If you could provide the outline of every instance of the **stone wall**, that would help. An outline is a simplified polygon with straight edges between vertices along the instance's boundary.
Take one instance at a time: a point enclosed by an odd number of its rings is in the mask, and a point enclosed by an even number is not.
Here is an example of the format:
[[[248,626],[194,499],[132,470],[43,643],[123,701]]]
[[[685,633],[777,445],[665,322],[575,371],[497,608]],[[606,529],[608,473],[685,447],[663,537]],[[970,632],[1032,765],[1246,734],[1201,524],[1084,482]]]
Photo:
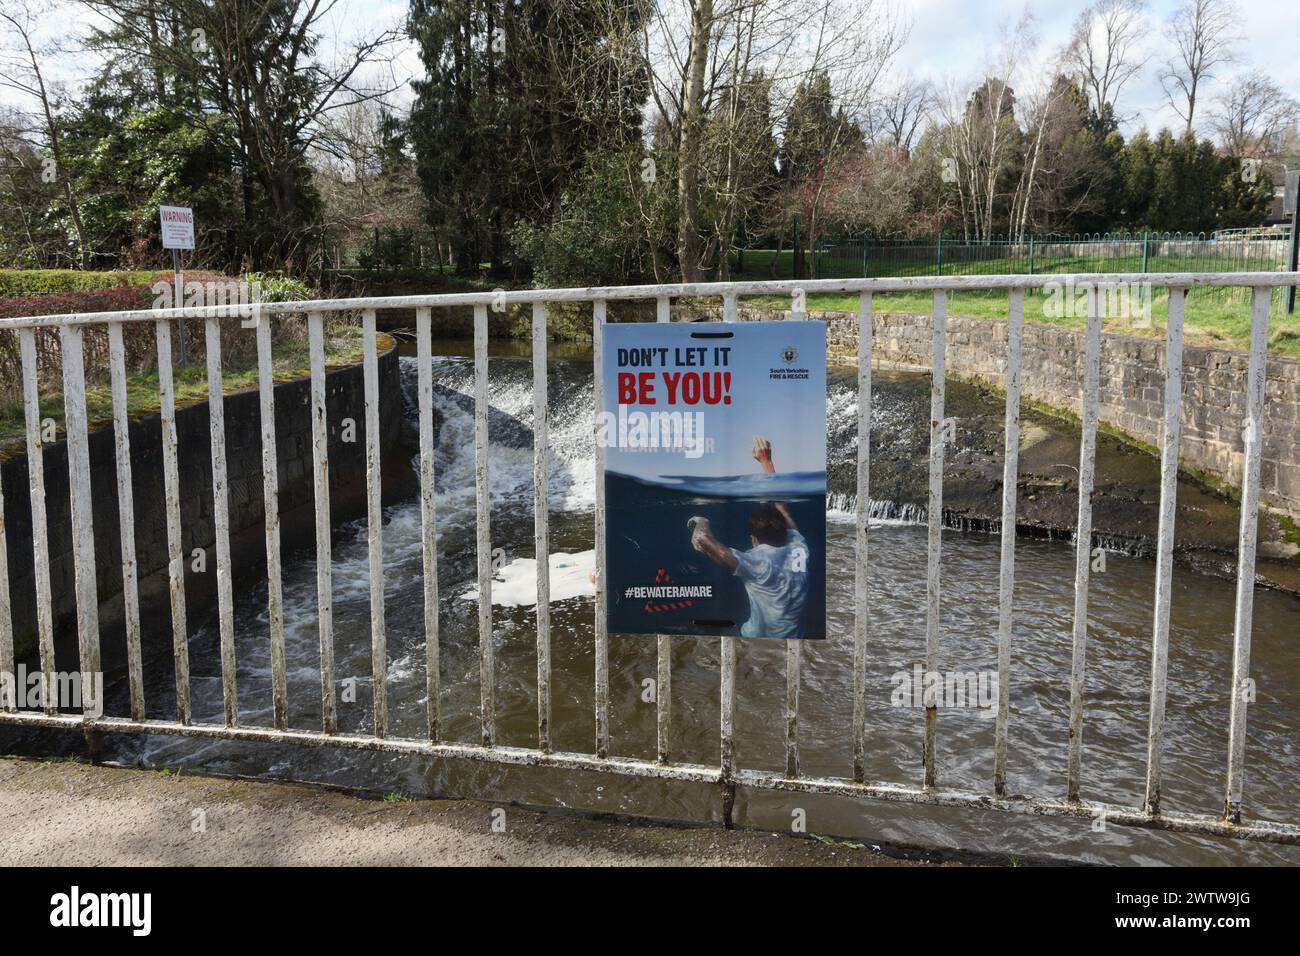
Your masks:
[[[186,607],[191,621],[211,604],[215,591],[214,527],[208,402],[181,407],[176,414],[183,551],[186,557]],[[232,562],[236,584],[255,581],[265,565],[263,492],[259,395],[256,389],[227,394],[224,401]],[[166,612],[168,564],[160,416],[154,415],[132,421],[129,430],[142,616]],[[309,378],[276,385],[275,396],[281,539],[285,552],[314,544],[314,499]],[[326,388],[332,517],[336,524],[365,513],[365,428],[363,371],[360,364],[328,371]],[[27,456],[15,455],[0,463],[16,648],[20,659],[33,653],[36,642],[36,600]],[[122,577],[118,515],[114,433],[111,426],[93,431],[89,438],[96,571],[102,629],[120,625]],[[61,440],[44,448],[44,465],[51,591],[56,628],[66,636],[75,619],[67,445]],[[400,439],[402,406],[398,354],[391,344],[379,360],[381,438],[385,451]],[[206,572],[194,573],[191,556],[195,548],[206,551]],[[342,420],[355,420],[355,441],[343,442]],[[65,642],[59,641],[61,666]]]
[[[1242,425],[1247,377],[1247,355],[1241,351],[1189,346],[1184,350],[1181,449],[1181,464],[1233,488],[1240,485],[1243,460]],[[1100,420],[1141,443],[1158,446],[1163,418],[1164,341],[1106,334],[1102,344],[1099,407]],[[1300,361],[1272,356],[1268,359],[1261,483],[1262,503],[1300,518]],[[1025,399],[1078,415],[1081,401],[1084,344],[1082,332],[1026,322],[1022,346],[1022,394]],[[946,363],[950,375],[1001,389],[1005,382],[1006,326],[1005,321],[949,316]],[[927,313],[873,313],[874,357],[879,361],[918,368],[930,367],[931,318]],[[828,347],[832,360],[856,364],[858,316],[854,313],[809,313],[828,322]],[[681,318],[721,320],[719,309],[686,307]],[[749,321],[771,319],[771,313],[740,310],[738,318]]]
[[[1243,457],[1242,425],[1247,377],[1247,354],[1238,351],[1188,346],[1184,351],[1181,463],[1233,487],[1240,483]],[[1106,334],[1102,343],[1099,412],[1101,421],[1146,444],[1156,446],[1160,442],[1164,387],[1164,341]],[[1270,356],[1268,365],[1261,486],[1262,501],[1293,516],[1300,516],[1300,361]],[[1022,393],[1025,398],[1076,414],[1080,411],[1084,345],[1082,332],[1028,323],[1023,328]],[[947,362],[950,374],[1000,388],[1005,382],[1006,323],[995,320],[949,317]],[[931,318],[927,315],[886,313],[873,316],[874,354],[882,360],[921,367],[930,366]],[[827,314],[829,347],[834,355],[856,362],[857,315]]]

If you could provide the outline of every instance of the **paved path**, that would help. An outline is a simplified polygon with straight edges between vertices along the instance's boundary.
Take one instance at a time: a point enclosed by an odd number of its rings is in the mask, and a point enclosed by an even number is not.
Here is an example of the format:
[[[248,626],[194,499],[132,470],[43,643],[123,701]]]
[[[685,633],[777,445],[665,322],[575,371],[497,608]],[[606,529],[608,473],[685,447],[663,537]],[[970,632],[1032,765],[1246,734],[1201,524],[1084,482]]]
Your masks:
[[[465,801],[388,802],[308,787],[92,766],[79,763],[0,759],[0,865],[138,865],[161,864],[253,865],[297,864],[302,865],[811,865],[925,866],[862,848],[770,833],[702,828],[689,829],[593,820],[506,807],[504,832],[493,832],[492,806]]]

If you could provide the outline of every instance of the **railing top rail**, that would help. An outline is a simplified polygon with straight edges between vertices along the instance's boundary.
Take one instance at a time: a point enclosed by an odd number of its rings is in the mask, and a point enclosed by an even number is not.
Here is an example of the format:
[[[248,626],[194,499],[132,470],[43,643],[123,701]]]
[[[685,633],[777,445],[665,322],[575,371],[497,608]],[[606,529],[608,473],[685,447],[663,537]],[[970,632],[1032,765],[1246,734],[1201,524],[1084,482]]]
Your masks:
[[[599,300],[651,300],[660,298],[785,295],[797,288],[807,293],[1011,290],[1041,288],[1048,284],[1101,285],[1140,282],[1149,286],[1178,288],[1273,287],[1300,286],[1300,272],[1211,272],[1207,273],[1093,273],[1034,275],[978,275],[745,281],[472,292],[351,298],[162,309],[145,309],[79,314],[64,314],[0,319],[0,330],[56,325],[77,325],[193,318],[249,318],[254,309],[261,315],[479,305],[580,302]]]

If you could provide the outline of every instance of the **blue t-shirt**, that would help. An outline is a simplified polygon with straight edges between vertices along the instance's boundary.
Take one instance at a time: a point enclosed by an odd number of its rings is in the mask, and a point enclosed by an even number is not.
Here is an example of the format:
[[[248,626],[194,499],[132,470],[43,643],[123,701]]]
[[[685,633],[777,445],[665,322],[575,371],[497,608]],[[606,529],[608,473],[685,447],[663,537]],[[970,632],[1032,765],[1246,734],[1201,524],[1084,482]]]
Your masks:
[[[739,631],[745,637],[797,638],[802,636],[802,615],[808,596],[808,546],[800,531],[787,528],[787,542],[782,548],[762,543],[747,551],[729,549],[739,562],[735,574],[744,584],[749,599],[750,615]]]

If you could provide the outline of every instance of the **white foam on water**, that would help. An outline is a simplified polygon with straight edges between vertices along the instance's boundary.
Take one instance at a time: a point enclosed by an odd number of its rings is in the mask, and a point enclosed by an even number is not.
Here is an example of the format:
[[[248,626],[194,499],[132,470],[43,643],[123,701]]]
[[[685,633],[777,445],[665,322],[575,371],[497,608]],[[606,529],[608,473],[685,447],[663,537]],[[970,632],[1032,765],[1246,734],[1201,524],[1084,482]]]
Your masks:
[[[550,604],[581,597],[594,597],[595,550],[587,550],[576,553],[552,553],[549,557]],[[537,604],[537,561],[533,558],[520,558],[508,563],[494,574],[491,589],[492,604],[506,607],[533,606]],[[461,594],[461,600],[476,601],[480,598],[476,584]]]

